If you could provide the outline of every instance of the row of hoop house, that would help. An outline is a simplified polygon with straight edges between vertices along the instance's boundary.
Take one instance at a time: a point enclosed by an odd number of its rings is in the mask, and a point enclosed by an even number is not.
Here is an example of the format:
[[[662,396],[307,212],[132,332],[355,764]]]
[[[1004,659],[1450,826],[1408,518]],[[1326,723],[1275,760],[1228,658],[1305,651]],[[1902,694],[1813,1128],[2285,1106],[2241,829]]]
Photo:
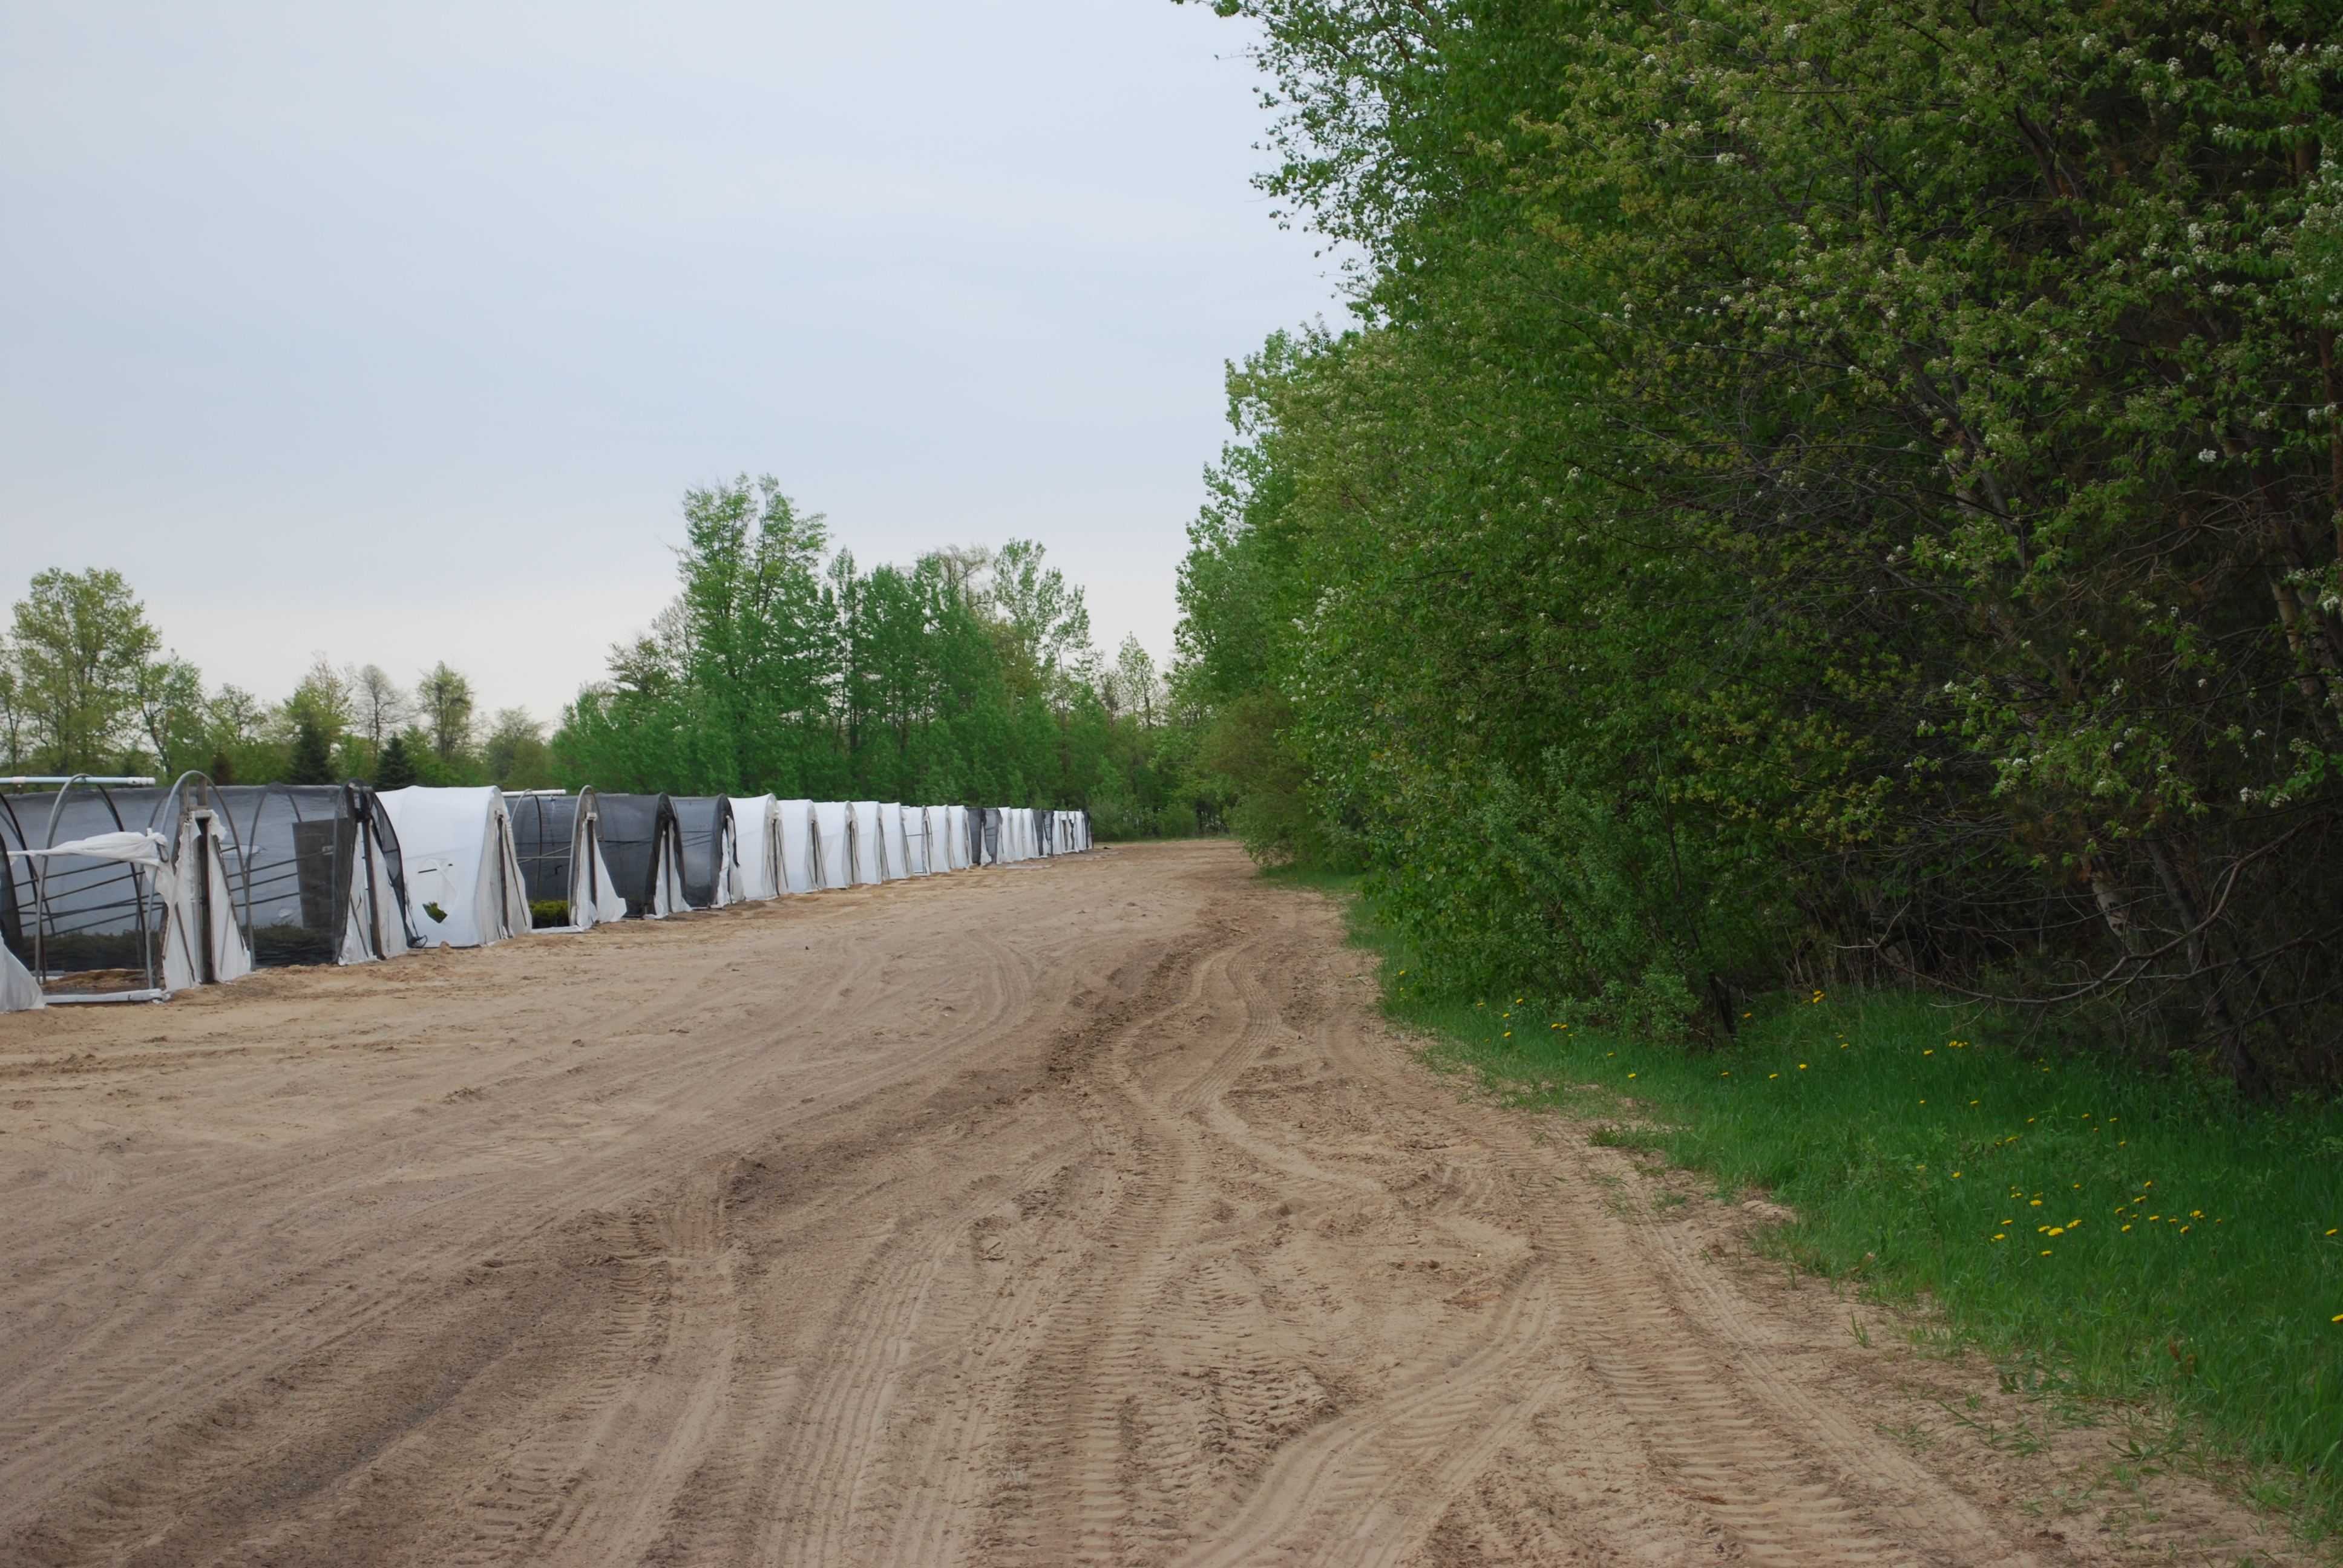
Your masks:
[[[379,793],[366,786],[220,786],[190,773],[166,789],[75,784],[53,792],[0,795],[0,843],[7,849],[7,875],[0,882],[0,1011],[67,1000],[156,1000],[186,986],[226,981],[268,965],[367,962],[419,947],[481,945],[530,933],[533,905],[565,904],[564,923],[534,930],[577,932],[593,925],[1080,852],[1092,847],[1086,813],[1024,809],[669,796],[414,788]]]

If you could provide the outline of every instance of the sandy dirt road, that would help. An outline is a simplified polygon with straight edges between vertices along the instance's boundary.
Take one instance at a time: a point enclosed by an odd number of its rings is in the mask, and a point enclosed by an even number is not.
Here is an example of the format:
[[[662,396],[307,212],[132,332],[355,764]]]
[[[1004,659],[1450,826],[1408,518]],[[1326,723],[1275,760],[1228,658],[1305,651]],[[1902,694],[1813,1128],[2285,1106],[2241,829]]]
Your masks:
[[[14,1563],[2010,1563],[2111,1560],[2254,1532],[2207,1493],[2057,1497],[2074,1464],[1979,1436],[2027,1415],[1958,1366],[1855,1343],[1848,1302],[1741,1258],[1747,1213],[1699,1199],[1655,1210],[1664,1180],[1430,1071],[1367,1012],[1370,984],[1322,899],[1262,884],[1224,844],[1151,847],[346,970],[280,971],[154,1008],[62,1010],[0,1021],[0,1562]]]

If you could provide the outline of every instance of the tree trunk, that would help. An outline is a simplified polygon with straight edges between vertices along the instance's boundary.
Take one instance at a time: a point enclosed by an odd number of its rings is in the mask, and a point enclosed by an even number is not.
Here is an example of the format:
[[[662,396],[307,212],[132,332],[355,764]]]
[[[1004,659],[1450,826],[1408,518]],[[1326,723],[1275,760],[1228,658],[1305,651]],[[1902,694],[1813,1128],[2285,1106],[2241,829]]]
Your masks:
[[[2250,1050],[2245,1031],[2228,1000],[2226,990],[2227,964],[2213,960],[2209,937],[2197,900],[2164,844],[2148,839],[2145,846],[2168,900],[2182,924],[2191,975],[2198,986],[2204,1016],[2220,1048],[2224,1067],[2236,1088],[2249,1100],[2266,1100],[2270,1091],[2266,1072]]]

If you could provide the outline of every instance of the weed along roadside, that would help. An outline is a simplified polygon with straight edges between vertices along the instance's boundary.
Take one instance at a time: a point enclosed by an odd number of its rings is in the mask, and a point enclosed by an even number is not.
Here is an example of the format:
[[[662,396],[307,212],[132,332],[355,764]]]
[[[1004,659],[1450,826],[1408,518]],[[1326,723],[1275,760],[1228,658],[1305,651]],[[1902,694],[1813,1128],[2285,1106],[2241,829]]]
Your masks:
[[[2109,1425],[2117,1411],[2146,1415],[2157,1440],[2115,1440],[2112,1462],[2223,1469],[2262,1506],[2296,1511],[2305,1533],[2327,1537],[2343,1519],[2333,1472],[2343,1437],[2343,1112],[2317,1103],[2250,1107],[2217,1080],[2182,1068],[2154,1077],[2125,1064],[2046,1048],[2015,1021],[1892,992],[1782,996],[1749,1009],[1730,1048],[1700,1051],[1628,1041],[1519,992],[1487,998],[1443,997],[1349,878],[1285,874],[1348,901],[1353,942],[1378,952],[1384,1012],[1420,1038],[1434,1065],[1467,1071],[1513,1106],[1591,1122],[1593,1137],[1694,1173],[1728,1201],[1759,1191],[1793,1215],[1760,1241],[1778,1261],[1904,1314],[1922,1349],[1989,1358],[2006,1389],[2036,1397],[2061,1420]]]

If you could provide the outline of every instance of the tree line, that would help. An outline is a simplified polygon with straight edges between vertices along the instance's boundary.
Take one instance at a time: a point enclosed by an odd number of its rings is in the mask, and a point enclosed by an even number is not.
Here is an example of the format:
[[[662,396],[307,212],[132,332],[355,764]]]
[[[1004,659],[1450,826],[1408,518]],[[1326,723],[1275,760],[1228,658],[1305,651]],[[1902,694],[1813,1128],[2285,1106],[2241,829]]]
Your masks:
[[[481,713],[469,678],[440,660],[403,685],[378,665],[337,665],[320,654],[284,698],[270,702],[230,683],[208,689],[198,668],[166,648],[127,581],[113,569],[37,573],[0,641],[0,740],[7,773],[206,774],[220,783],[369,781],[380,788],[460,784],[976,802],[1085,809],[1111,837],[1182,835],[1217,828],[1227,784],[1197,763],[1198,724],[1134,637],[1109,660],[1092,647],[1084,595],[1030,541],[937,551],[907,567],[861,567],[768,477],[688,491],[677,597],[645,633],[612,646],[606,677],[585,687],[551,728],[519,708]]]
[[[1004,802],[1089,809],[1103,833],[1120,837],[1192,833],[1215,826],[1223,786],[1197,769],[1194,714],[1172,700],[1151,657],[1131,637],[1110,661],[1093,648],[1084,597],[1031,541],[933,551],[907,566],[860,567],[850,550],[834,549],[823,518],[799,509],[771,477],[743,478],[686,493],[679,595],[645,635],[612,649],[607,678],[580,691],[550,742],[559,769],[612,789],[661,788],[679,792],[774,792],[796,798]]]
[[[1212,711],[1245,837],[1261,854],[1373,867],[1383,904],[1425,955],[1417,977],[1463,993],[1531,987],[1626,1029],[1685,1042],[1727,1039],[1754,993],[1859,979],[2004,1004],[2143,1058],[2191,1051],[2253,1095],[2333,1083],[2343,1065],[2343,901],[2337,777],[2343,756],[2343,465],[2335,330],[2343,323],[2343,172],[2337,168],[2340,8],[2330,3],[1781,0],[1606,5],[1569,0],[1219,0],[1259,22],[1279,161],[1263,183],[1282,208],[1358,256],[1349,325],[1275,337],[1229,377],[1234,429],[1181,577],[1182,689]]]
[[[327,783],[352,778],[401,785],[508,782],[519,789],[550,781],[544,725],[518,708],[480,715],[469,679],[442,660],[404,687],[377,664],[337,666],[318,655],[285,699],[272,702],[230,682],[207,689],[199,668],[166,647],[126,578],[108,568],[80,572],[53,569],[35,574],[0,641],[0,745],[10,774],[208,775],[220,783]]]

